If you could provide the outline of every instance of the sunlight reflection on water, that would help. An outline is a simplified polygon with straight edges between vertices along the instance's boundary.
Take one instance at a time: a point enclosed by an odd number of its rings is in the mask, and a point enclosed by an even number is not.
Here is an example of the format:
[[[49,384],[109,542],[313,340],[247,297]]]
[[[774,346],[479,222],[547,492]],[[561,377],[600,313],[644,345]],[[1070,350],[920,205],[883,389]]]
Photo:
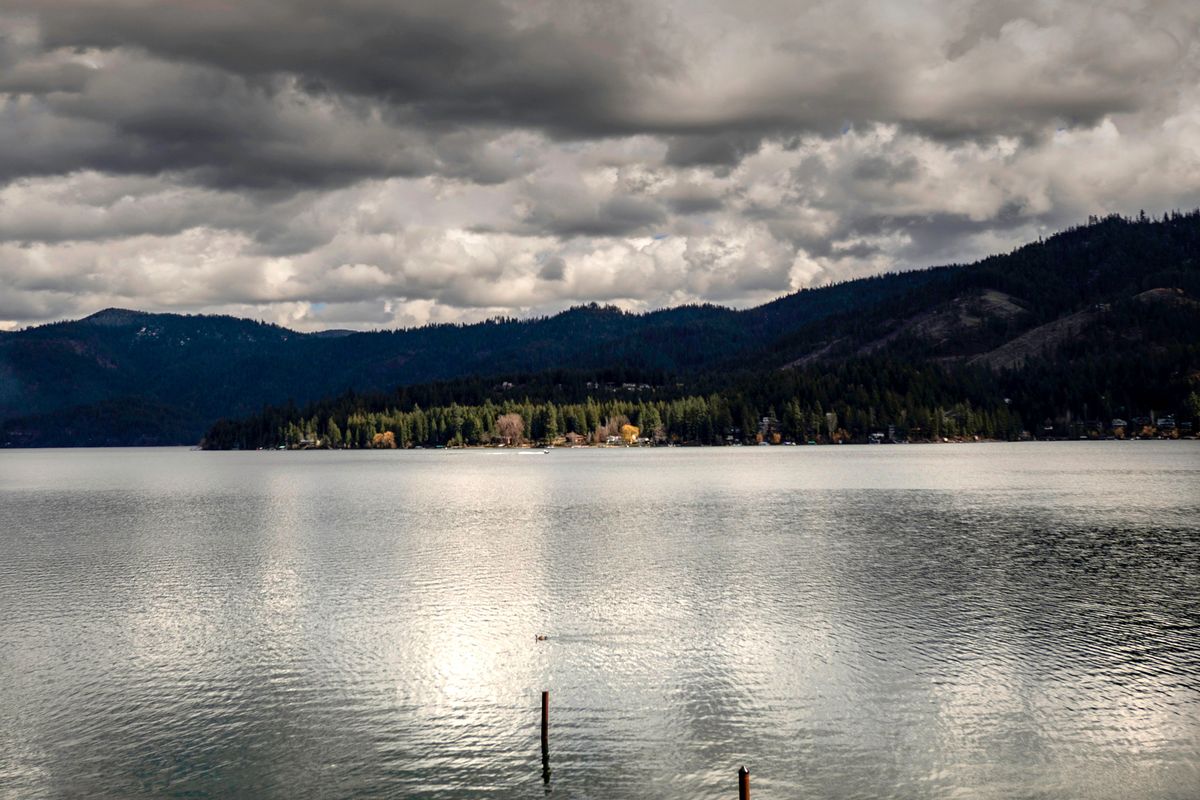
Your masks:
[[[542,790],[537,714],[541,689],[552,691],[552,793],[565,797],[729,797],[741,762],[752,767],[756,797],[1196,797],[1200,780],[1200,450],[1191,442],[556,452],[525,459],[485,452],[233,453],[145,450],[0,452],[0,797],[529,796]]]

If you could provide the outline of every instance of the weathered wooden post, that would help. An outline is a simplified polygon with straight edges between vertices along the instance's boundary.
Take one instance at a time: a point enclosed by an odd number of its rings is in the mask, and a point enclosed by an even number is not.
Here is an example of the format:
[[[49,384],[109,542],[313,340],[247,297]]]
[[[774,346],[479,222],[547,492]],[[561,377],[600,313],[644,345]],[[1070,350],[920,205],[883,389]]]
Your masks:
[[[744,765],[738,770],[739,796],[739,800],[750,800],[750,785],[749,781],[750,773]]]
[[[548,736],[549,691],[542,691],[541,719],[541,742],[543,769],[543,777],[544,783],[548,784],[550,779]]]

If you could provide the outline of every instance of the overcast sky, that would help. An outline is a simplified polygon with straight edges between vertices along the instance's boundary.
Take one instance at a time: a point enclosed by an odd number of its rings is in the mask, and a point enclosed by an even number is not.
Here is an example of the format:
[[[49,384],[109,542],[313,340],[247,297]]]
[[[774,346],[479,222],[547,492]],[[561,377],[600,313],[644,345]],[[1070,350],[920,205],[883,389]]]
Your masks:
[[[486,0],[0,0],[0,328],[82,316],[107,306],[245,315],[304,329],[384,327],[545,313],[592,300],[638,310],[701,300],[744,307],[808,286],[886,271],[975,259],[1103,213],[1200,207],[1200,3],[1195,0],[879,0],[688,2],[490,2]]]

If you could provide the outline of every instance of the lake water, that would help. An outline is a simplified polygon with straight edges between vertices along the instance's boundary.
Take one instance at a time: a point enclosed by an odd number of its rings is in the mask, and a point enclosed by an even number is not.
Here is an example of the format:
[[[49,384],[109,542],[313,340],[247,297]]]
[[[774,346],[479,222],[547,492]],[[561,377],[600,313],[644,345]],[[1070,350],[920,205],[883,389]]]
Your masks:
[[[171,450],[0,451],[0,797],[405,797],[732,798],[740,764],[751,769],[754,798],[1195,798],[1200,796],[1200,442],[1083,442],[973,445],[557,451],[543,457],[493,451],[214,453]],[[543,783],[538,721],[541,690],[551,697],[550,784]]]

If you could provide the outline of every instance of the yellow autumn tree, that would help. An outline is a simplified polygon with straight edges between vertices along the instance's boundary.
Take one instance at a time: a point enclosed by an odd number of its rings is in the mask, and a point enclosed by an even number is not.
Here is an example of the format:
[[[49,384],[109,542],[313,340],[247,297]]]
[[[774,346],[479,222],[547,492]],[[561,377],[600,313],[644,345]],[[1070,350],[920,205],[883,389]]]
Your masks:
[[[372,447],[386,449],[396,449],[395,434],[391,431],[383,431],[385,432],[375,434],[372,439]]]
[[[627,445],[632,444],[638,437],[640,433],[640,429],[632,424],[626,423],[620,427],[620,433],[621,437]]]

